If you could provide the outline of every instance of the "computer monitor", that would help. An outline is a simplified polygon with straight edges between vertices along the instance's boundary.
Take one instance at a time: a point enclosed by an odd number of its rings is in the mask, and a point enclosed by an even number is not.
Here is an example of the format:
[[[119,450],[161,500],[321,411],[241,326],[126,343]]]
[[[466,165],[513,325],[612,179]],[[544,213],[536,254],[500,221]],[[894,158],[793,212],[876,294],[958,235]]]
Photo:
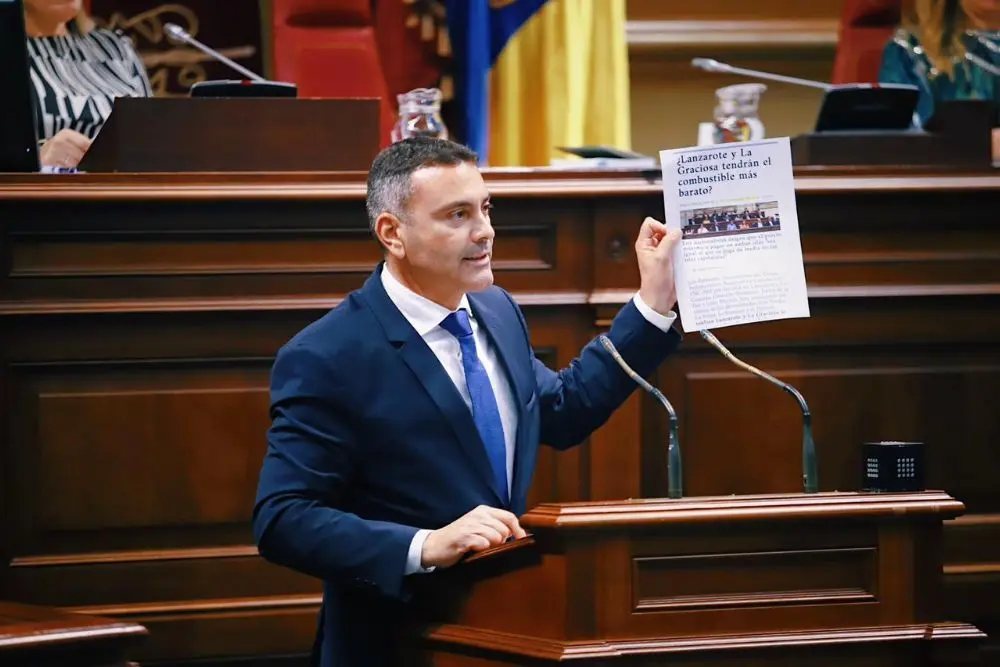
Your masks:
[[[858,83],[833,86],[825,92],[815,127],[815,132],[866,132],[907,131],[912,129],[919,96],[918,87],[908,84],[876,84]]]
[[[0,92],[0,145],[0,172],[36,172],[40,170],[37,131],[35,116],[35,95],[30,77],[24,18],[23,0],[0,0]]]
[[[297,86],[292,83],[272,81],[224,80],[209,80],[194,83],[190,88],[190,96],[194,98],[230,98],[234,97],[247,98],[297,98]]]

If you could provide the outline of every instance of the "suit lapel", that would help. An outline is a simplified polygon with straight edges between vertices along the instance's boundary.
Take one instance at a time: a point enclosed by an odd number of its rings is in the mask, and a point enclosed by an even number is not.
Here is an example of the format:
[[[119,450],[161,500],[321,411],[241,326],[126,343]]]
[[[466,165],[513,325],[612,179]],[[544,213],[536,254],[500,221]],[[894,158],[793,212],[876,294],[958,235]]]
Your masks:
[[[454,432],[462,448],[483,481],[487,483],[499,503],[501,500],[486,450],[474,421],[470,410],[437,358],[420,337],[414,332],[412,338],[399,349],[403,359],[411,369]]]
[[[485,448],[470,411],[459,392],[438,359],[388,297],[381,282],[381,265],[365,283],[363,293],[376,318],[383,328],[390,343],[397,347],[402,359],[412,371],[455,434],[460,445],[483,482],[487,484],[494,495],[499,507],[502,502]]]
[[[521,464],[526,443],[524,435],[527,424],[524,408],[527,400],[520,388],[520,384],[517,380],[516,369],[524,368],[522,345],[519,339],[520,327],[510,325],[509,319],[514,313],[508,314],[508,319],[505,323],[504,316],[493,308],[479,295],[469,294],[468,299],[480,326],[484,328],[491,343],[494,347],[500,360],[513,393],[518,426],[515,441],[513,472],[511,483],[511,503],[518,488],[519,478],[523,471]]]

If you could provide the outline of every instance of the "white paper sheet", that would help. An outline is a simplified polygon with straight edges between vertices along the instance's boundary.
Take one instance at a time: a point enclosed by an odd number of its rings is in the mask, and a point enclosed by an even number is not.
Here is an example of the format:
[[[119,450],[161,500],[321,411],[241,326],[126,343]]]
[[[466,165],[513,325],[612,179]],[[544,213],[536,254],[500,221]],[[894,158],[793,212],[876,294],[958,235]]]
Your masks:
[[[660,151],[666,227],[682,230],[682,238],[675,255],[676,285],[683,331],[688,332],[766,321],[810,316],[801,246],[789,138],[782,138]]]

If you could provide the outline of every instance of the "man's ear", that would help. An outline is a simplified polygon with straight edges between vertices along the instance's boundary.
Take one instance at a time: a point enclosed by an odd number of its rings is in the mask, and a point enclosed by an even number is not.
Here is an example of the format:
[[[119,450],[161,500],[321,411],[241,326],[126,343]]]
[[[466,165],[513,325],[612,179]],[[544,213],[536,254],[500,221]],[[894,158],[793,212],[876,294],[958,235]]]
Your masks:
[[[377,219],[375,225],[375,235],[387,253],[399,258],[405,257],[405,246],[403,239],[405,232],[403,229],[403,222],[396,216],[388,212],[383,212]]]

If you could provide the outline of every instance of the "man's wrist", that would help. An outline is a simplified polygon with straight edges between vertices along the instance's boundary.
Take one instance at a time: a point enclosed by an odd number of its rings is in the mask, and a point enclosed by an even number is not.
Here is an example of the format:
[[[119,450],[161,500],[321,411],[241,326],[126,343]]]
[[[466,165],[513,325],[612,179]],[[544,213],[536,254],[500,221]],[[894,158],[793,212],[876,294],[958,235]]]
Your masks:
[[[648,322],[666,332],[674,323],[676,319],[676,314],[669,307],[665,312],[661,312],[657,309],[651,306],[640,290],[633,298],[633,302],[640,313]]]
[[[406,566],[404,574],[408,575],[416,573],[425,573],[433,571],[434,567],[424,567],[422,561],[424,543],[432,531],[424,529],[420,529],[414,536],[410,544],[408,552]]]
[[[676,299],[671,299],[659,293],[650,293],[650,290],[644,290],[640,288],[636,295],[640,301],[651,310],[662,316],[669,317],[676,302]]]

